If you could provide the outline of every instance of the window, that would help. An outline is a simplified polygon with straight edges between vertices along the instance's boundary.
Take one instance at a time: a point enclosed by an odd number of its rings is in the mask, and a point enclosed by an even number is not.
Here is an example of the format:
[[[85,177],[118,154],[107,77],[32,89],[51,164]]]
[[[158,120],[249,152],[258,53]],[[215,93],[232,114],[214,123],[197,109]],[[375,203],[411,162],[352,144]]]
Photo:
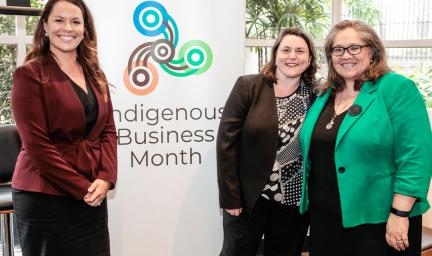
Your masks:
[[[246,28],[245,73],[257,73],[270,58],[271,47],[280,28],[284,26],[298,26],[313,36],[318,53],[321,66],[319,74],[325,76],[327,68],[322,50],[324,38],[332,25],[344,19],[357,19],[362,20],[373,26],[379,35],[387,49],[388,59],[392,69],[413,79],[417,84],[423,96],[428,107],[432,107],[432,54],[432,1],[426,0],[353,0],[293,1],[297,9],[289,7],[279,9],[276,15],[279,19],[268,19],[268,7],[273,10],[277,3],[287,1],[270,1],[261,7],[258,0],[247,0]],[[307,4],[317,7],[308,12],[301,12],[301,4]],[[281,21],[279,17],[286,17],[292,23]]]
[[[16,65],[16,61],[17,49],[16,45],[0,45],[0,55],[2,60],[0,63],[0,100],[0,124],[12,123],[12,117],[10,103],[10,93],[12,81],[12,74],[15,69]]]
[[[0,34],[2,37],[8,35],[15,35],[15,17],[17,16],[0,14]]]
[[[10,106],[10,92],[12,81],[12,75],[18,65],[23,64],[25,56],[28,50],[28,45],[30,45],[32,41],[32,32],[39,18],[40,17],[26,16],[0,15],[0,57],[2,61],[0,64],[0,84],[1,88],[0,93],[0,124],[4,124],[13,123],[13,121]]]

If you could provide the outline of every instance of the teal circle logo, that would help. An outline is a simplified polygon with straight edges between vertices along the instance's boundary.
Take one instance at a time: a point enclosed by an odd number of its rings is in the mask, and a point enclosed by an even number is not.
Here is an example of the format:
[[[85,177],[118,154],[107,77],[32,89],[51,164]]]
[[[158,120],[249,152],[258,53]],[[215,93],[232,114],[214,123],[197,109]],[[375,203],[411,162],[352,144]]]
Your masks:
[[[179,37],[179,31],[175,21],[163,5],[155,1],[144,1],[135,8],[133,16],[133,22],[135,27],[139,33],[146,37],[158,37],[156,40],[139,45],[130,55],[127,67],[124,74],[124,82],[128,90],[137,95],[145,95],[151,93],[157,85],[159,76],[155,67],[150,62],[157,64],[167,73],[173,76],[180,77],[203,74],[211,67],[213,59],[213,54],[211,49],[206,42],[199,40],[190,40],[183,44],[178,51],[176,51]]]

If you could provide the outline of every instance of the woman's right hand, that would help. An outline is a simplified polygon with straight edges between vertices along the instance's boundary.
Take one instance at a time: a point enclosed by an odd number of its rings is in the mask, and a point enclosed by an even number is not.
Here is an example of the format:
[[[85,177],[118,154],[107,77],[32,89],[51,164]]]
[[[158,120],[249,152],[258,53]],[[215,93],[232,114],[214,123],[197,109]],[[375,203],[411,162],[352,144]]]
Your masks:
[[[111,187],[111,183],[107,181],[100,179],[96,179],[90,186],[88,189],[88,193],[84,196],[83,200],[89,205],[93,207],[95,207],[100,206],[100,205],[105,198],[110,187]]]
[[[235,209],[225,209],[230,215],[235,216],[239,216],[242,212],[242,208],[237,208]]]

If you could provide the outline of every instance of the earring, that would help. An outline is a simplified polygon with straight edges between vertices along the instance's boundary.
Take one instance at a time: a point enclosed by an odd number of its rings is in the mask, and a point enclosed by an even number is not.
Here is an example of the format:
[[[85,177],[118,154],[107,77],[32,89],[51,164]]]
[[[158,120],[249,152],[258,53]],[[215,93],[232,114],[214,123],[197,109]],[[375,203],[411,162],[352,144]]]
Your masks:
[[[48,37],[48,35],[46,31],[44,35],[46,37]]]
[[[374,60],[372,57],[370,60],[370,64],[372,64]]]

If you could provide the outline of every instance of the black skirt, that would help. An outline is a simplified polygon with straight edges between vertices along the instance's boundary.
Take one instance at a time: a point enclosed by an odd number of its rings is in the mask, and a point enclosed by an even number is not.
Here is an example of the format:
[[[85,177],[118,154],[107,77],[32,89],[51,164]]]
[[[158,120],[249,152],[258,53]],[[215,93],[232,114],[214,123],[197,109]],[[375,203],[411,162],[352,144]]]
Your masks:
[[[88,205],[82,200],[76,200],[70,197],[58,196],[32,192],[13,190],[13,200],[23,256],[84,256],[88,255],[97,256],[110,256],[110,251],[108,225],[107,204],[105,199],[99,207],[92,207]]]
[[[388,245],[385,238],[386,230],[386,223],[372,224],[365,224],[351,228],[343,228],[340,215],[336,215],[311,207],[310,210],[310,255],[313,256],[420,256],[421,252],[422,215],[409,218],[409,228],[408,233],[409,247],[404,251],[399,252]]]

